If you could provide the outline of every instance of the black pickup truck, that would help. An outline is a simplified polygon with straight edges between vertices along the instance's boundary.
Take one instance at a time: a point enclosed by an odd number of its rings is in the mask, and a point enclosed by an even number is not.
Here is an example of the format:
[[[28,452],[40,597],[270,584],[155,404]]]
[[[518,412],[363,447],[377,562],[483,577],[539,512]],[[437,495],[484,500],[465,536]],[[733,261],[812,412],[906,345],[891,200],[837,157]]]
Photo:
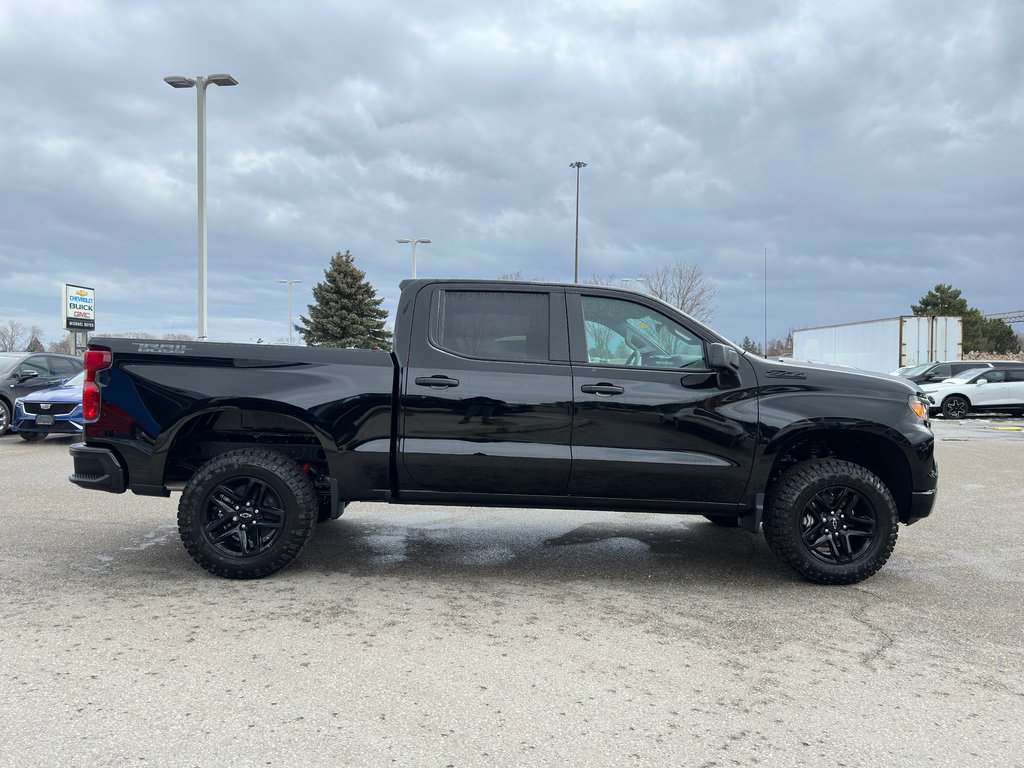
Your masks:
[[[348,502],[366,500],[422,504],[636,511],[703,515],[715,523],[761,531],[778,557],[807,579],[821,583],[854,583],[881,569],[894,548],[898,527],[930,515],[938,479],[926,402],[915,386],[895,377],[757,358],[747,354],[702,324],[648,295],[595,286],[505,282],[416,280],[403,282],[393,351],[93,338],[85,356],[85,441],[72,446],[73,484],[96,490],[167,496],[181,490],[177,525],[186,550],[206,570],[228,578],[257,578],[279,571],[298,555],[318,522],[339,517]]]

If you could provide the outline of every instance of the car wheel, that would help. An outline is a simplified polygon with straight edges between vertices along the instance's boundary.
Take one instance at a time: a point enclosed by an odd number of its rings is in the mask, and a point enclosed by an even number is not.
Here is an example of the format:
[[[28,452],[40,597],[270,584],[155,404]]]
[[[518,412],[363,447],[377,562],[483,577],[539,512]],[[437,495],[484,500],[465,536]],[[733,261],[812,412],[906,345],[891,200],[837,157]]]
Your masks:
[[[289,564],[297,557],[311,535],[317,515],[317,499],[313,483],[294,461],[277,452],[264,449],[243,449],[219,455],[202,465],[186,485],[179,503],[178,520],[179,533],[186,550],[199,565],[215,575],[237,579],[259,578],[275,573]]]
[[[0,435],[6,434],[10,426],[11,412],[10,407],[5,400],[0,399]]]
[[[876,475],[860,465],[836,459],[822,459],[799,463],[784,474],[772,493],[765,530],[767,542],[779,558],[807,580],[821,584],[851,584],[870,577],[884,565],[893,551],[898,536],[898,517],[895,503],[889,490]]]
[[[958,395],[952,395],[944,399],[942,406],[942,413],[946,418],[959,419],[966,417],[970,410],[970,403],[965,397]]]
[[[47,433],[37,432],[18,432],[17,434],[24,440],[28,442],[34,442],[42,440],[46,437]]]

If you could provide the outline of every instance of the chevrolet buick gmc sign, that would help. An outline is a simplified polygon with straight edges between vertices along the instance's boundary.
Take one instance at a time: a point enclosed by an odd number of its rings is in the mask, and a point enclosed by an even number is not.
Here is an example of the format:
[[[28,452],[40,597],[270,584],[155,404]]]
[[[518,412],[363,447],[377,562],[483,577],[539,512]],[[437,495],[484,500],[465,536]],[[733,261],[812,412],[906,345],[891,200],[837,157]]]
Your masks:
[[[64,329],[71,331],[91,331],[95,329],[95,290],[91,288],[68,284],[64,284],[63,299]]]

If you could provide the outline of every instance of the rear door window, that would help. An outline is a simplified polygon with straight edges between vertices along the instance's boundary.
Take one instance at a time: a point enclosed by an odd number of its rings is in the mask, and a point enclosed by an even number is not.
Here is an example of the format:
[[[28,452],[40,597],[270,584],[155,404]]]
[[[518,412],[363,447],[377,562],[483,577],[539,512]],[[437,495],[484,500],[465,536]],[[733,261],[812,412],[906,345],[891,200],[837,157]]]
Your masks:
[[[76,365],[73,361],[66,358],[54,357],[49,357],[49,366],[54,376],[68,377],[72,376],[79,372],[82,368]]]
[[[442,349],[465,357],[517,361],[548,362],[550,330],[549,317],[549,295],[545,293],[456,290],[446,290],[441,295],[435,344]]]

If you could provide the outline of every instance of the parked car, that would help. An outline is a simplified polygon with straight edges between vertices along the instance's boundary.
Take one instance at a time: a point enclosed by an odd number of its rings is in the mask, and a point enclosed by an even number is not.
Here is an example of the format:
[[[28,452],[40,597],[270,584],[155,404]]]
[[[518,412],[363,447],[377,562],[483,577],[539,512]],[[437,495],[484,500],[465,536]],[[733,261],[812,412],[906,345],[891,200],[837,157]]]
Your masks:
[[[82,388],[85,376],[83,371],[60,385],[32,393],[16,400],[12,425],[12,429],[23,439],[27,441],[41,440],[50,433],[80,435],[84,428],[82,409]]]
[[[1019,367],[975,368],[964,372],[959,376],[937,384],[925,384],[920,386],[930,399],[929,413],[941,412],[947,418],[959,419],[972,412],[1009,412],[1019,415],[1024,414],[1024,365]]]
[[[902,373],[893,371],[893,375],[897,375],[919,384],[937,383],[953,377],[959,377],[969,370],[980,368],[1024,368],[1024,362],[1007,361],[960,360],[962,361],[932,362],[926,363],[907,369],[899,369]]]
[[[16,399],[60,384],[82,371],[84,367],[81,357],[52,353],[8,352],[0,352],[0,435],[6,434],[11,425],[11,419]]]

